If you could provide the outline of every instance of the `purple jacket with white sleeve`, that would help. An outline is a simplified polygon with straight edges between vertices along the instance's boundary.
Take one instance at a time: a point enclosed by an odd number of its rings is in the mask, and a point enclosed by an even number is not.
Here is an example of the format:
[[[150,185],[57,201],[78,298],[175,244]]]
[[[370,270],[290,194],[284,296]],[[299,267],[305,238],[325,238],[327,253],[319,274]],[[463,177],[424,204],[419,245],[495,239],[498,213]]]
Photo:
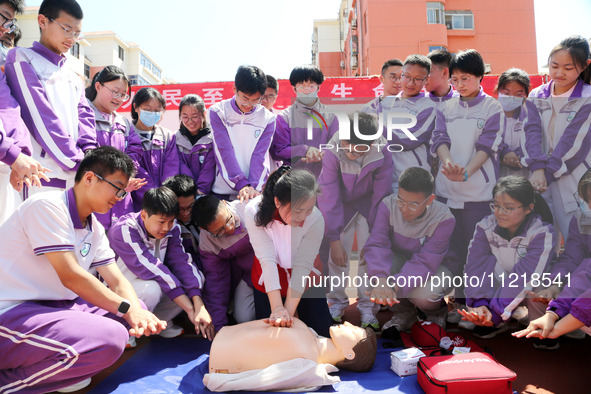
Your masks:
[[[32,150],[31,143],[28,131],[21,118],[21,113],[20,108],[17,102],[12,96],[4,74],[0,71],[0,161],[8,165],[12,165],[20,153],[30,156]]]
[[[554,257],[555,232],[551,224],[542,222],[540,216],[534,213],[530,213],[518,229],[513,237],[509,239],[507,231],[499,226],[493,213],[486,217],[477,224],[472,241],[470,242],[465,270],[467,278],[480,278],[478,286],[466,286],[465,291],[468,306],[474,307],[485,306],[490,310],[495,326],[509,319],[514,309],[519,306],[526,296],[526,291],[532,291],[536,286],[532,285],[535,273],[541,280],[543,272],[547,272]]]
[[[241,278],[248,286],[252,287],[251,272],[254,259],[254,253],[243,219],[245,203],[236,200],[228,203],[228,208],[235,218],[235,232],[231,235],[225,235],[219,238],[215,238],[205,230],[201,230],[199,240],[199,252],[206,280],[203,290],[203,301],[212,318],[216,331],[228,324],[227,317],[227,310],[232,295]]]
[[[328,144],[334,147],[329,150],[324,150],[325,154],[322,163],[322,169],[319,180],[323,192],[318,197],[318,206],[326,222],[325,232],[328,242],[340,240],[340,235],[351,218],[358,212],[367,219],[371,230],[375,219],[378,206],[384,197],[391,193],[392,176],[393,172],[392,156],[384,147],[387,142],[382,136],[371,146],[369,152],[355,160],[348,159],[344,151],[337,149],[340,142],[336,133]]]
[[[591,218],[587,217],[579,210],[577,210],[570,222],[568,237],[565,247],[565,251],[560,256],[557,262],[551,268],[552,280],[556,279],[564,282],[565,275],[574,273],[579,267],[585,259],[591,258]]]
[[[149,236],[139,212],[123,216],[111,229],[107,235],[112,249],[118,256],[117,263],[124,274],[127,269],[138,278],[144,280],[154,280],[159,284],[162,290],[171,300],[184,294],[190,298],[194,296],[201,296],[201,292],[204,282],[204,276],[193,263],[190,255],[186,253],[182,245],[179,225],[175,224],[168,234],[162,239],[158,240]]]
[[[553,300],[549,303],[548,310],[555,312],[561,318],[570,313],[574,317],[581,321],[587,326],[591,326],[591,258],[586,258],[581,263],[579,267],[573,274],[571,279],[560,294],[557,299]]]
[[[180,173],[189,176],[194,179],[196,185],[199,192],[205,195],[209,195],[216,175],[216,167],[211,132],[207,128],[207,133],[202,137],[193,145],[182,129],[176,132],[176,141],[180,162]]]
[[[420,276],[424,284],[428,277],[435,274],[441,264],[448,266],[450,262],[446,259],[451,235],[456,222],[448,207],[442,203],[434,200],[422,216],[410,222],[405,220],[396,203],[396,196],[392,194],[385,198],[379,205],[374,226],[364,248],[364,258],[367,264],[368,275],[387,279],[391,274],[391,268],[395,255],[403,256],[406,261],[400,272],[394,274],[397,282],[404,282],[408,284],[418,283],[407,278]],[[398,286],[397,297],[406,297],[414,287],[408,286],[402,287]]]

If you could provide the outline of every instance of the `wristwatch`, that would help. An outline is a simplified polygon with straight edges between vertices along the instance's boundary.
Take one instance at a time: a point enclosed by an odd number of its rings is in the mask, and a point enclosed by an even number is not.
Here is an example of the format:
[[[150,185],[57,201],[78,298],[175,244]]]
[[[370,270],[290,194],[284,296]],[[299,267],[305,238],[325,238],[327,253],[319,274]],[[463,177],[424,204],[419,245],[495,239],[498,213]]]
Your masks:
[[[121,317],[126,314],[129,310],[131,305],[129,301],[125,299],[123,299],[118,308],[117,313],[116,312],[117,317]]]

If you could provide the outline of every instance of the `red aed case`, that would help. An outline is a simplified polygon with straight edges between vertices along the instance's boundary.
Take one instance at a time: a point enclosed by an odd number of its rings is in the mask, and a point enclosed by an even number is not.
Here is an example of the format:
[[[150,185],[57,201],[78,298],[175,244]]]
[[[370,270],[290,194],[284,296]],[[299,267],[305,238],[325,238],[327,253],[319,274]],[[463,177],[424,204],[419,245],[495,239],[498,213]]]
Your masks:
[[[417,380],[422,389],[428,394],[437,394],[441,393],[454,394],[495,394],[512,393],[512,382],[516,377],[515,372],[498,363],[490,354],[478,352],[462,354],[424,357],[419,360],[417,367]]]

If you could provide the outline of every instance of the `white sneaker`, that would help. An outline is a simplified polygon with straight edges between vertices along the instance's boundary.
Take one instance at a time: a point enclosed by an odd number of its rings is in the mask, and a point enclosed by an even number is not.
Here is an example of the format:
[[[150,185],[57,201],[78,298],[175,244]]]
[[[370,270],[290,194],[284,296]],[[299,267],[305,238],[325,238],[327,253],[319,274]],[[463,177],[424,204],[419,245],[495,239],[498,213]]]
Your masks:
[[[167,327],[166,329],[161,331],[158,335],[165,338],[174,338],[179,336],[183,334],[185,330],[181,327],[175,324],[171,321],[167,321]]]
[[[127,342],[125,349],[132,349],[137,347],[136,337],[130,336]]]
[[[476,326],[475,324],[469,321],[464,320],[460,320],[458,324],[458,327],[463,328],[461,329],[472,331]],[[448,321],[449,323],[449,320]]]
[[[74,392],[80,390],[89,386],[91,382],[91,377],[70,386],[65,387],[56,391],[59,393],[67,393]]]

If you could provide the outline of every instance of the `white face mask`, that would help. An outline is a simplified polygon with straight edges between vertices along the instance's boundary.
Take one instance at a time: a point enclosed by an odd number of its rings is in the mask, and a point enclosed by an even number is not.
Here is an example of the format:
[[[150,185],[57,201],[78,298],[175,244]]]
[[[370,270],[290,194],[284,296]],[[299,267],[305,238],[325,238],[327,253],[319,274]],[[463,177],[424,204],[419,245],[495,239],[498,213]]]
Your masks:
[[[502,107],[504,111],[510,112],[518,108],[523,104],[524,98],[520,97],[513,96],[509,96],[504,94],[499,93],[498,98],[498,100]]]
[[[297,100],[306,105],[313,105],[316,101],[318,98],[318,91],[316,91],[308,94],[297,92]]]
[[[591,208],[590,208],[588,203],[587,203],[581,199],[577,199],[577,203],[579,207],[579,208],[585,217],[590,218],[591,218]]]

